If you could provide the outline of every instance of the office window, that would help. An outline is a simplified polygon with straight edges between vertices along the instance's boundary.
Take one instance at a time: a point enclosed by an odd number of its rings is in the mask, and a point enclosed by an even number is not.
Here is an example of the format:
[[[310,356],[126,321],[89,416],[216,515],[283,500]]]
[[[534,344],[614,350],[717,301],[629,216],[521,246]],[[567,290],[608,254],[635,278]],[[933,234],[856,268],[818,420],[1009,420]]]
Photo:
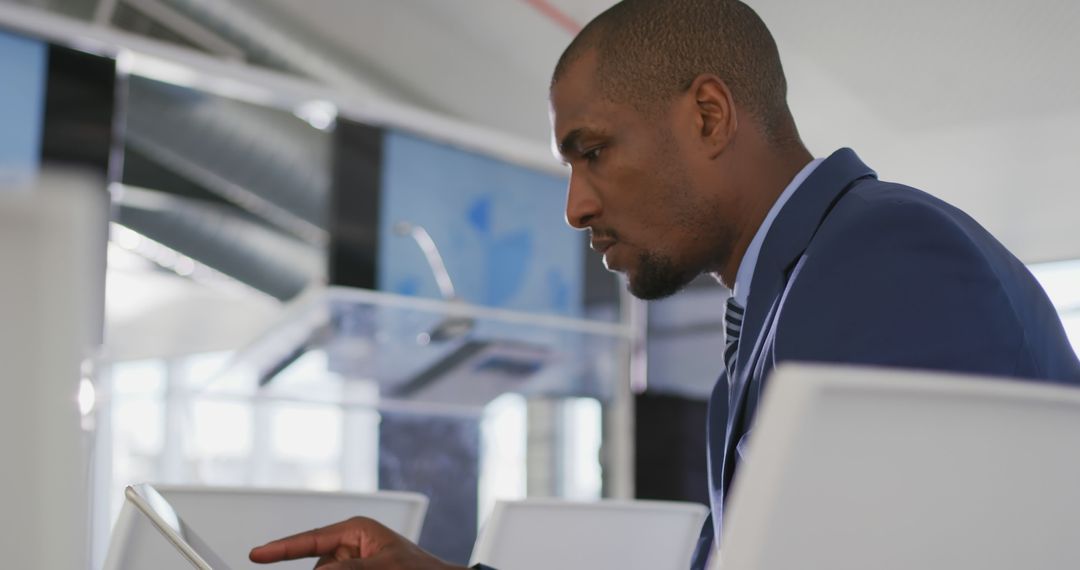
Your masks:
[[[1031,270],[1047,292],[1051,300],[1061,316],[1066,332],[1075,350],[1080,351],[1080,260],[1031,265]]]
[[[166,368],[160,359],[128,362],[113,369],[111,375],[111,423],[111,429],[102,429],[99,433],[112,436],[106,457],[112,457],[111,472],[116,481],[126,483],[154,480],[158,473],[158,460],[165,446],[165,410]],[[110,518],[115,518],[123,500],[122,485],[116,484],[109,487]]]
[[[478,522],[481,526],[497,500],[517,500],[525,498],[527,494],[526,452],[528,436],[527,431],[527,404],[525,398],[517,394],[509,393],[497,398],[486,406],[481,426],[482,449],[479,488]]]
[[[227,351],[170,358],[110,363],[102,381],[111,397],[102,410],[98,460],[101,477],[97,491],[106,511],[102,523],[110,527],[120,510],[124,485],[137,482],[278,487],[324,490],[375,491],[377,484],[376,456],[379,416],[376,408],[344,407],[337,404],[239,397],[231,384],[248,385],[250,378],[217,375],[233,354]],[[278,377],[277,382],[290,383],[326,375],[326,355],[320,351],[311,351]],[[108,534],[95,538],[104,542]]]

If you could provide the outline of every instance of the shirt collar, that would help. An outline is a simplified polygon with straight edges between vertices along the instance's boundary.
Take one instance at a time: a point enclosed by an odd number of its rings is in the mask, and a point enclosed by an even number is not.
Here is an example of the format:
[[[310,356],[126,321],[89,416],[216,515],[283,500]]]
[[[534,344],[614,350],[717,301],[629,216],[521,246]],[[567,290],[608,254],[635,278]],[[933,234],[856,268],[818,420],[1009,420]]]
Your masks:
[[[742,307],[746,307],[750,291],[750,287],[754,272],[763,242],[772,224],[783,207],[802,183],[806,180],[824,159],[818,158],[810,162],[795,176],[777,199],[762,222],[744,254],[737,273],[732,295],[737,303]]]

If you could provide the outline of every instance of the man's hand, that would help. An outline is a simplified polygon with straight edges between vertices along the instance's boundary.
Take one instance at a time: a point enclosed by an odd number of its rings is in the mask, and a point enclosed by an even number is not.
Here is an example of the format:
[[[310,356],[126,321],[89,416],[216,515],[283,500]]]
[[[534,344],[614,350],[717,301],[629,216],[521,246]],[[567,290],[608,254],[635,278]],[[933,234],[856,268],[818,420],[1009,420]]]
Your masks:
[[[333,525],[283,538],[253,549],[248,557],[255,563],[269,563],[311,557],[319,557],[315,567],[320,570],[450,570],[462,568],[447,564],[424,551],[403,537],[374,520],[362,517],[356,517]]]

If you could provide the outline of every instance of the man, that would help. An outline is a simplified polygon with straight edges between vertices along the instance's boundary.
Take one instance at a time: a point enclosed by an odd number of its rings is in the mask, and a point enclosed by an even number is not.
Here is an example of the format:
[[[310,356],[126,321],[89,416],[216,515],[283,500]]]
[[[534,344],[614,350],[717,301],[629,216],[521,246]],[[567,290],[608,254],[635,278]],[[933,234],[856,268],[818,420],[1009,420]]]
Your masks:
[[[566,217],[571,226],[592,232],[592,247],[603,255],[608,269],[626,273],[631,293],[651,300],[673,294],[702,272],[710,274],[734,291],[728,305],[724,370],[711,398],[708,441],[712,518],[703,531],[694,565],[701,568],[718,537],[725,493],[752,428],[754,412],[765,378],[778,361],[792,360],[866,364],[958,371],[1080,384],[1080,366],[1049,299],[1023,265],[966,214],[918,190],[882,181],[848,148],[816,161],[802,144],[786,102],[786,82],[773,38],[755,12],[736,0],[626,0],[599,16],[578,35],[559,61],[551,86],[552,121],[559,153],[571,168]],[[359,519],[265,545],[251,554],[259,562],[319,554],[333,568],[449,568],[373,522]]]

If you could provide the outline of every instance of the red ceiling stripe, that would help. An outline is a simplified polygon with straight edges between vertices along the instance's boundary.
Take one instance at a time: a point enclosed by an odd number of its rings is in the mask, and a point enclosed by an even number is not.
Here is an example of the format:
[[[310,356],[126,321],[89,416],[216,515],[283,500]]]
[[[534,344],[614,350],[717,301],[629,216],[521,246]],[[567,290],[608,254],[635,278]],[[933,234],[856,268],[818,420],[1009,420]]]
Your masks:
[[[582,29],[582,25],[568,15],[559,8],[547,0],[523,0],[546,17],[571,34],[575,35]]]

